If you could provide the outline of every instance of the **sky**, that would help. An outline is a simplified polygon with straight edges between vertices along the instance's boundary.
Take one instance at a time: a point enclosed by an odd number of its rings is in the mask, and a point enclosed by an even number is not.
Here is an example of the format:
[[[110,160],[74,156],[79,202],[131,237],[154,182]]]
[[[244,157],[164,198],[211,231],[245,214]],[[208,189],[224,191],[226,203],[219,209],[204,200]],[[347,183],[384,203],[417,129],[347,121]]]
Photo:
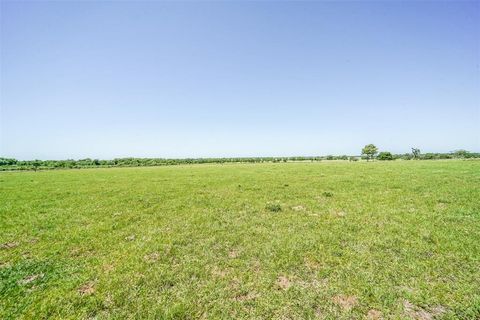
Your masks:
[[[185,158],[190,157],[303,156],[338,154],[357,155],[365,144],[374,143],[382,150],[398,153],[410,152],[412,146],[426,152],[447,152],[458,149],[480,152],[480,2],[246,2],[68,1],[35,2],[2,0],[0,8],[0,156],[21,159],[43,159],[139,157]]]

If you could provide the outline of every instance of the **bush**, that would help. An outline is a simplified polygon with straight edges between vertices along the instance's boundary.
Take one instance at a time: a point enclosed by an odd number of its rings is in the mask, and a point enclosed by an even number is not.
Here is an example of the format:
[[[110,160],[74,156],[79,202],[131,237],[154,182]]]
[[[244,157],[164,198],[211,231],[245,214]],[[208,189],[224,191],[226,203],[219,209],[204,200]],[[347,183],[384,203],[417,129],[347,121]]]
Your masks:
[[[270,203],[268,204],[267,204],[265,208],[269,211],[274,212],[280,212],[282,209],[280,204],[276,203]]]
[[[377,157],[378,160],[394,160],[393,155],[389,152],[380,152],[378,156]]]
[[[333,193],[331,192],[326,191],[322,193],[323,196],[328,197],[333,197]]]

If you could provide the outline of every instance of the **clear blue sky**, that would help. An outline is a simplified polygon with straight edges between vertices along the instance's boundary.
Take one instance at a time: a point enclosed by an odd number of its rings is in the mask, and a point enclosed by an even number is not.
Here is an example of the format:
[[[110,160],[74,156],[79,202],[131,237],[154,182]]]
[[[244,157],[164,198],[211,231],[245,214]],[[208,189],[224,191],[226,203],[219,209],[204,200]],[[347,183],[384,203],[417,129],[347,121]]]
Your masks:
[[[291,156],[300,155],[359,154],[363,144],[374,143],[382,150],[401,153],[410,151],[410,147],[418,147],[424,152],[446,152],[461,148],[480,152],[480,2],[321,2],[113,2],[25,2],[1,1],[1,101],[0,155],[22,159],[109,158],[129,156],[152,157]]]

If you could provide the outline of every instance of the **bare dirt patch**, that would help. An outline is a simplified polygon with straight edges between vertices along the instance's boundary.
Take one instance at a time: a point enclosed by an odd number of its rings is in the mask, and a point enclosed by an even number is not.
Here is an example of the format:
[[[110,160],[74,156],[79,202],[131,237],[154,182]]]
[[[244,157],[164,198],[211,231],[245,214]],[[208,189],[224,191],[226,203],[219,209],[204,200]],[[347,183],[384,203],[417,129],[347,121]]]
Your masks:
[[[126,239],[124,240],[129,241],[134,241],[136,237],[135,235],[131,235],[124,238]]]
[[[212,271],[212,275],[216,277],[222,278],[227,277],[225,276],[229,273],[228,272],[227,270],[223,270],[216,267],[214,267]]]
[[[160,257],[160,254],[158,252],[155,252],[148,254],[144,256],[144,260],[149,263],[153,263],[157,261]]]
[[[301,211],[305,211],[306,209],[305,207],[301,205],[296,205],[298,206],[293,206],[292,209],[293,211],[297,211],[297,212]]]
[[[316,308],[315,311],[315,318],[318,319],[324,319],[325,317],[323,312],[320,308]]]
[[[344,211],[340,210],[341,211],[334,211],[333,214],[334,216],[339,217],[344,217],[348,214]]]
[[[348,311],[355,307],[358,303],[358,301],[357,297],[354,296],[338,295],[333,298],[333,302],[341,307],[343,310]]]
[[[87,296],[93,294],[95,291],[95,283],[93,282],[89,282],[81,286],[78,290],[79,293],[83,296]]]
[[[317,280],[319,279],[315,279],[308,281],[303,280],[297,281],[294,283],[299,287],[304,289],[317,290],[326,286],[327,284],[327,280],[325,279]]]
[[[72,250],[71,248],[70,254],[72,257],[76,257],[80,256],[81,252],[82,251],[78,248],[73,248]]]
[[[279,276],[277,279],[276,283],[277,287],[284,290],[288,289],[291,285],[291,281],[287,277],[283,276]]]
[[[230,250],[228,254],[229,258],[233,259],[238,257],[239,255],[238,251],[236,250]]]
[[[310,270],[316,270],[320,269],[320,264],[315,260],[309,257],[304,257],[304,265]]]
[[[106,273],[108,273],[114,270],[115,268],[113,264],[107,264],[103,265],[103,271]]]
[[[254,272],[254,273],[258,274],[261,270],[261,264],[259,260],[255,259],[252,263],[252,268]]]
[[[404,312],[405,315],[412,319],[419,320],[432,320],[446,312],[445,308],[441,306],[436,306],[425,309],[415,305],[406,300],[403,302]]]
[[[8,242],[4,243],[0,245],[0,249],[11,249],[16,247],[19,246],[19,242]]]
[[[372,309],[368,311],[367,315],[367,319],[372,320],[379,320],[383,319],[383,316],[381,311],[374,309]]]
[[[41,278],[45,275],[43,274],[34,274],[36,275],[31,275],[25,278],[18,281],[18,284],[24,285],[32,282],[39,278]]]
[[[254,300],[259,296],[258,294],[253,292],[248,292],[250,293],[240,295],[236,297],[235,298],[236,301],[240,301],[241,302]]]
[[[38,242],[39,240],[40,239],[35,237],[33,238],[32,238],[29,240],[27,241],[31,244],[34,244]]]
[[[236,278],[234,278],[230,281],[229,286],[232,290],[236,290],[240,288],[241,283],[239,279],[235,277]]]

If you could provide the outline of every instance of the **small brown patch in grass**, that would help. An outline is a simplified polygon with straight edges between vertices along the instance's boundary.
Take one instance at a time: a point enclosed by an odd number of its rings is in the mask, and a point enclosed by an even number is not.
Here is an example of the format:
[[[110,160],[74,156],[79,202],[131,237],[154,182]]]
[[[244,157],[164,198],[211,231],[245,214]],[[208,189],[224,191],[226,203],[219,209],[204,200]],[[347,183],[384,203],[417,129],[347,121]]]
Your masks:
[[[310,270],[318,270],[320,268],[320,264],[316,261],[313,259],[309,257],[304,257],[304,265]]]
[[[436,205],[436,209],[441,210],[443,210],[447,208],[447,204],[445,203],[437,203]]]
[[[381,311],[374,309],[372,309],[368,311],[367,315],[367,319],[372,320],[379,320],[383,319]]]
[[[255,273],[259,273],[261,269],[261,264],[259,260],[254,260],[252,264],[253,270]]]
[[[318,319],[324,319],[324,314],[323,312],[320,308],[316,308],[315,311],[315,318]]]
[[[426,309],[416,306],[409,302],[410,301],[405,300],[403,303],[404,311],[405,315],[412,319],[419,320],[432,320],[446,312],[445,308],[441,306],[437,306]]]
[[[300,280],[295,282],[296,286],[297,286],[303,289],[312,288],[316,287],[318,283],[318,281],[316,280],[314,280],[311,282],[303,280]]]
[[[87,296],[93,294],[95,291],[95,283],[93,282],[89,282],[81,286],[78,290],[79,293],[83,296]]]
[[[92,255],[95,253],[94,249],[88,248],[72,248],[70,252],[70,254],[72,257],[76,257]]]
[[[230,282],[229,287],[233,290],[240,288],[240,285],[241,283],[239,279],[235,277],[236,278],[233,278]]]
[[[103,269],[105,273],[108,273],[114,270],[115,269],[114,265],[110,264],[105,264],[104,266],[103,264]]]
[[[24,285],[32,282],[39,278],[41,278],[45,275],[43,274],[36,274],[27,277],[23,279],[18,281],[19,284]]]
[[[223,278],[229,273],[225,270],[219,269],[216,267],[214,267],[212,271],[212,275],[216,277]]]
[[[397,290],[399,290],[405,292],[409,294],[412,294],[416,292],[417,291],[413,288],[407,286],[401,285],[403,286],[398,286],[394,288]]]
[[[109,307],[110,307],[114,305],[114,301],[113,297],[111,293],[110,294],[109,292],[105,298],[104,302],[104,306],[108,308]]]
[[[16,247],[19,246],[19,242],[7,242],[0,245],[1,250],[2,249],[11,249]]]
[[[297,211],[305,211],[306,209],[305,207],[301,205],[296,205],[298,206],[294,206],[293,205],[292,210],[299,212]]]
[[[344,217],[348,214],[344,211],[340,211],[342,210],[338,211],[335,211],[333,214],[337,217]]]
[[[76,257],[80,255],[81,251],[79,248],[72,248],[70,252],[71,256]]]
[[[279,288],[284,290],[288,289],[291,285],[291,281],[287,277],[283,276],[279,276],[277,279],[276,284]]]
[[[229,258],[233,259],[238,257],[239,254],[237,250],[230,250],[228,254]]]
[[[135,235],[131,235],[124,238],[126,239],[124,240],[129,241],[134,241],[136,237]]]
[[[333,298],[333,302],[341,307],[343,310],[348,311],[350,310],[357,305],[358,301],[358,299],[354,296],[338,295]]]
[[[441,306],[435,306],[431,308],[430,307],[430,312],[434,317],[439,316],[443,314],[447,311],[445,307]]]
[[[239,302],[254,300],[259,296],[258,294],[253,292],[248,292],[250,293],[240,295],[236,297],[235,298],[236,301],[241,301]]]
[[[144,256],[144,259],[146,262],[153,263],[157,261],[159,259],[160,255],[158,252],[155,252],[148,254]]]

